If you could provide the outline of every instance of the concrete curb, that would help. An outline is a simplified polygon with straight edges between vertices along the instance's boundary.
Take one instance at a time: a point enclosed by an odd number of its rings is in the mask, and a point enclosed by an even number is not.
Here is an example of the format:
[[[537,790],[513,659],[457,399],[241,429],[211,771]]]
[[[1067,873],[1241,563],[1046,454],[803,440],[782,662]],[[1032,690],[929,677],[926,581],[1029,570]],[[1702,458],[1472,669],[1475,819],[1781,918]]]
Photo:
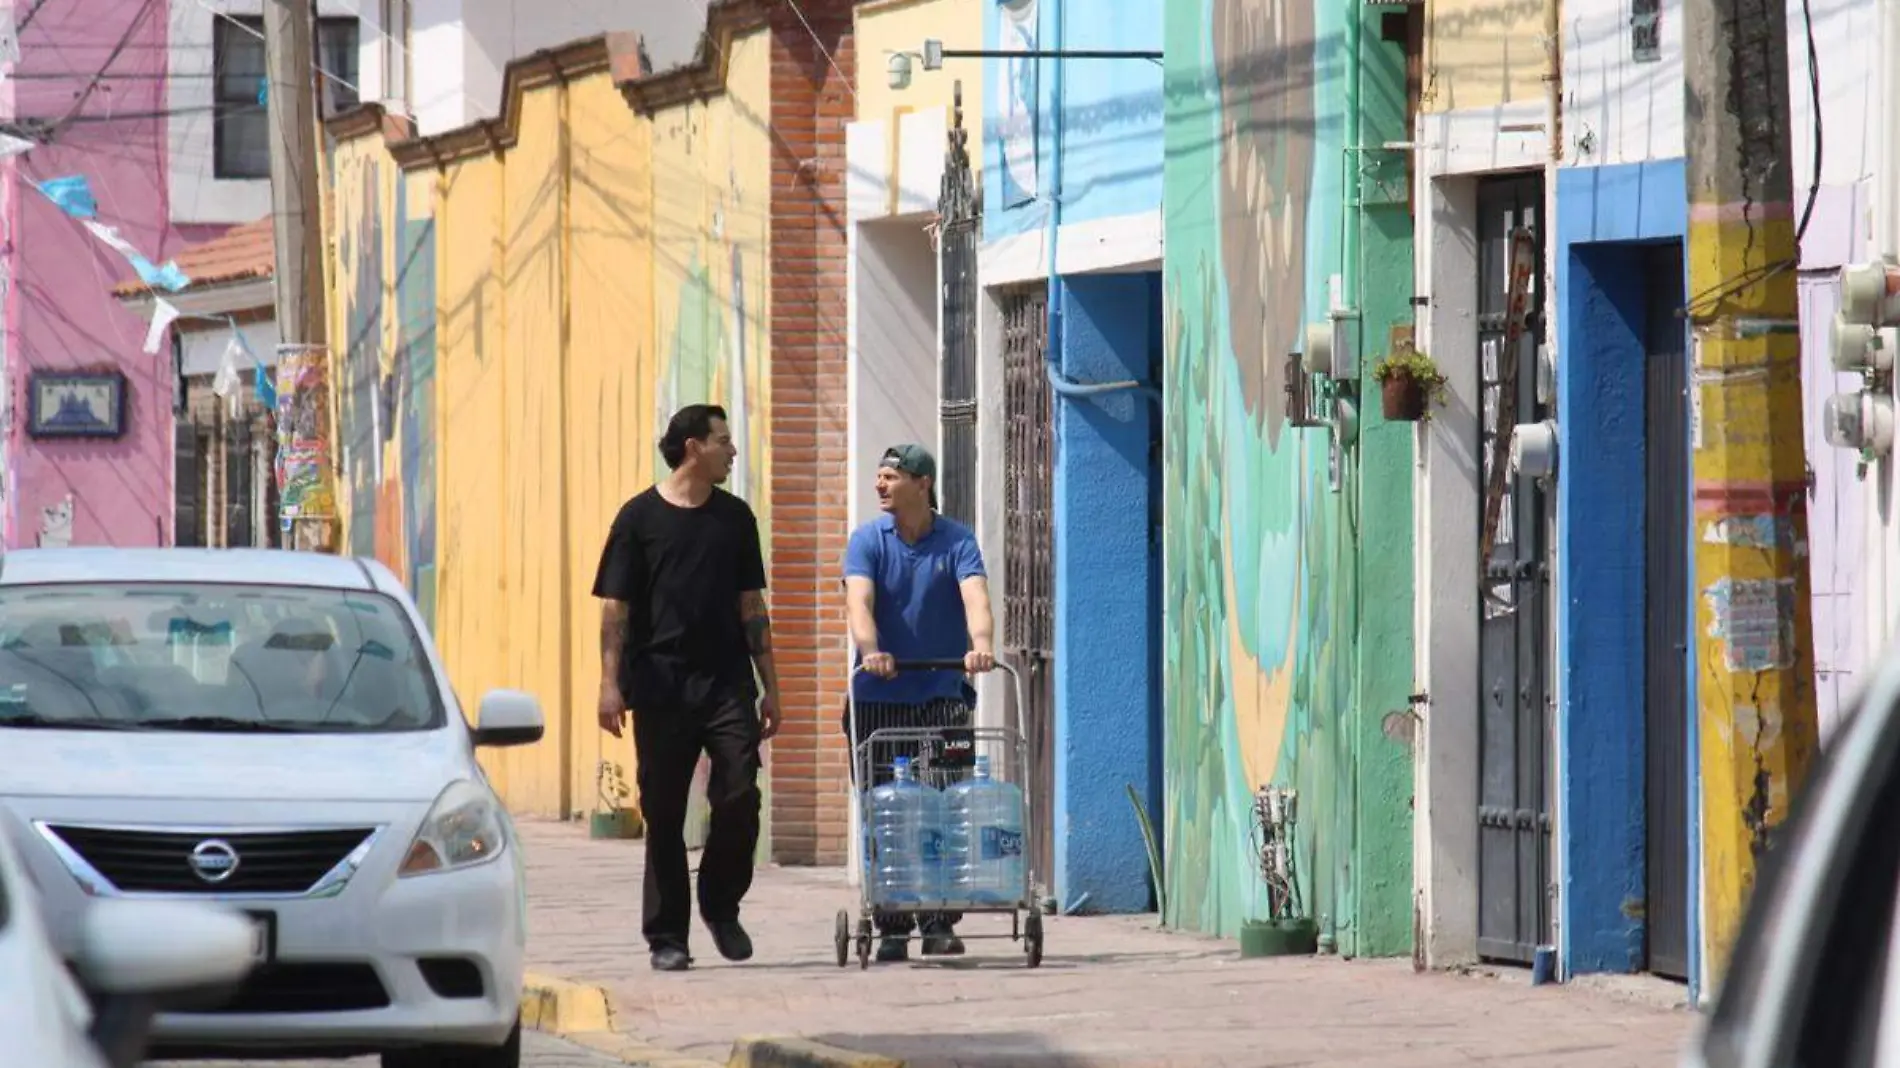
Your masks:
[[[800,1038],[744,1037],[735,1042],[727,1068],[904,1068],[904,1062],[884,1056],[847,1050]]]
[[[612,1031],[612,1014],[608,994],[603,988],[578,984],[552,977],[530,973],[525,976],[521,1000],[522,1026],[527,1029],[563,1035]]]
[[[628,1064],[656,1068],[722,1068],[722,1064],[658,1047],[614,1029],[610,995],[604,988],[531,973],[525,975],[521,1003],[522,1026],[526,1029],[552,1034]],[[905,1068],[902,1061],[878,1055],[855,1052],[796,1037],[743,1037],[736,1041],[723,1068]]]
[[[531,972],[525,976],[521,1002],[522,1026],[526,1029],[551,1034],[628,1064],[656,1068],[722,1068],[720,1062],[709,1061],[652,1045],[614,1029],[610,995],[603,987],[577,983]]]

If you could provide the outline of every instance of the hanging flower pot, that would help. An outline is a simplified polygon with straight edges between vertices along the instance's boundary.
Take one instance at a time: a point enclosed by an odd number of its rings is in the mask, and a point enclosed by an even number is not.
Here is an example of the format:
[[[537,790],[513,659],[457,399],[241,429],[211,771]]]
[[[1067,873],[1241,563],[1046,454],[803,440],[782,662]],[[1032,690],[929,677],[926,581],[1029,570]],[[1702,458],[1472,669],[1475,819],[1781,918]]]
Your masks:
[[[1383,416],[1388,421],[1416,422],[1428,418],[1429,401],[1441,394],[1446,380],[1429,356],[1406,345],[1380,360],[1373,370],[1373,376],[1380,384]]]
[[[1424,418],[1427,399],[1427,389],[1422,381],[1409,375],[1399,375],[1384,379],[1381,384],[1383,417],[1389,421],[1417,422]]]

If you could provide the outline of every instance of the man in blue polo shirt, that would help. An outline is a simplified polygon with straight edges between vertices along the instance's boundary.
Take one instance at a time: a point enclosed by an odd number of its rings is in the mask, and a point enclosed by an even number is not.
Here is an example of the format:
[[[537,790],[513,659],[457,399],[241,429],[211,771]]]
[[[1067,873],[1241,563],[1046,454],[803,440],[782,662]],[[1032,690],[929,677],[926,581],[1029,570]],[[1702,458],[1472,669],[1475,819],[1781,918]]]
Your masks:
[[[875,481],[881,514],[852,533],[844,560],[848,621],[862,671],[853,678],[860,738],[882,728],[969,727],[976,694],[966,675],[945,671],[896,672],[896,661],[962,659],[967,673],[984,673],[993,667],[993,621],[984,562],[974,533],[961,523],[936,513],[935,460],[921,445],[909,444],[890,447],[881,458]],[[876,958],[881,962],[904,960],[914,919],[909,915],[878,913],[875,921],[882,936]],[[924,916],[922,951],[928,955],[956,955],[965,950],[954,931],[957,913]],[[886,768],[878,768],[878,782],[888,777]]]

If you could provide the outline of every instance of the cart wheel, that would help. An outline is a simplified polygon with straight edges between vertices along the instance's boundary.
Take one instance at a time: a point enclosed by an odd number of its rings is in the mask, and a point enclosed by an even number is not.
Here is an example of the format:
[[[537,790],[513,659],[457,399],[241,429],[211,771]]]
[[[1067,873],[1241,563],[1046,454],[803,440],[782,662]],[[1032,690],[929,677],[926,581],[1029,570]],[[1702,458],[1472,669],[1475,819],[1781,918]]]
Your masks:
[[[846,967],[852,948],[852,928],[849,910],[842,909],[837,912],[835,930],[835,944],[837,965],[841,968]]]
[[[857,954],[861,970],[867,969],[871,959],[873,941],[871,921],[862,918],[859,922],[857,938]]]
[[[1042,916],[1039,912],[1032,910],[1026,914],[1023,930],[1023,940],[1028,968],[1037,968],[1042,961],[1043,951],[1043,929]]]

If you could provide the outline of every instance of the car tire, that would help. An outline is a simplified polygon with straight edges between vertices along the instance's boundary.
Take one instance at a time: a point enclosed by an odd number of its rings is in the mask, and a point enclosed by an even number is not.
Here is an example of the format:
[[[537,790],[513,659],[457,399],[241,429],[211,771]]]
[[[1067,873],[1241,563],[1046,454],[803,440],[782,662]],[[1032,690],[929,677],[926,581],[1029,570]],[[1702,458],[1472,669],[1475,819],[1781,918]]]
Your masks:
[[[382,1068],[521,1068],[521,1026],[518,1019],[508,1038],[502,1045],[494,1047],[450,1046],[435,1046],[385,1052],[381,1058]]]

